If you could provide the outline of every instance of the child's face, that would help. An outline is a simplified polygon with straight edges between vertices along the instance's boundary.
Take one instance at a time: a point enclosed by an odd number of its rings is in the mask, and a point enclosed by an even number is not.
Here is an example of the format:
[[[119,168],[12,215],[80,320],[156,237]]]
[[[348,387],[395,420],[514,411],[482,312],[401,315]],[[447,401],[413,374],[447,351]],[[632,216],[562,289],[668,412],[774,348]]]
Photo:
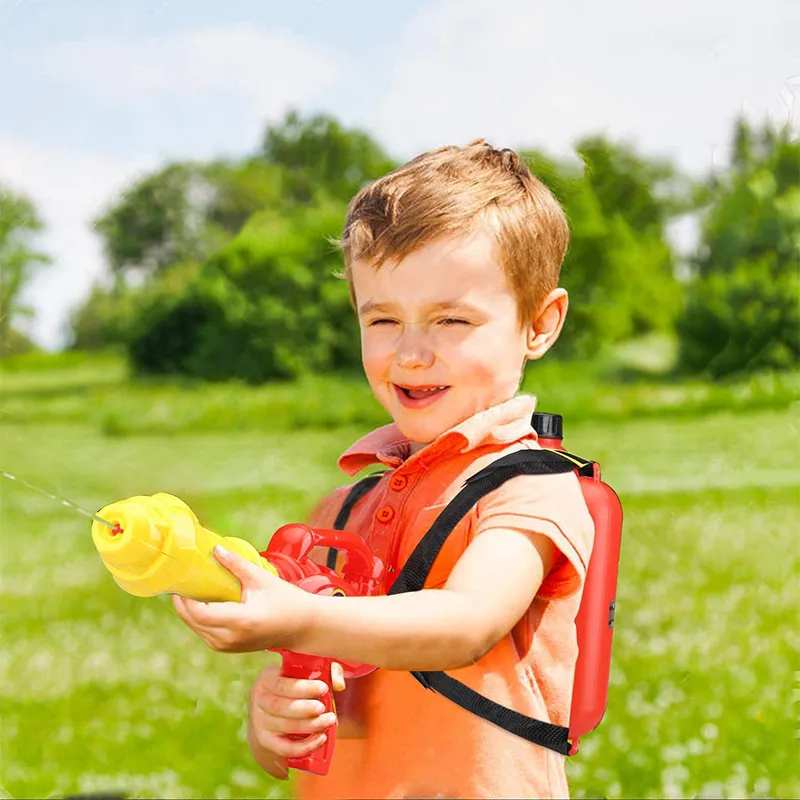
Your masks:
[[[494,249],[494,239],[490,233],[479,227],[467,237],[444,237],[414,252],[396,265],[388,261],[376,272],[369,263],[354,262],[352,273],[361,332],[363,364],[371,389],[407,438],[414,442],[413,452],[474,414],[512,398],[518,390],[525,359],[535,357],[529,347],[533,324],[520,331],[516,303]],[[415,400],[402,390],[413,387],[434,388]]]

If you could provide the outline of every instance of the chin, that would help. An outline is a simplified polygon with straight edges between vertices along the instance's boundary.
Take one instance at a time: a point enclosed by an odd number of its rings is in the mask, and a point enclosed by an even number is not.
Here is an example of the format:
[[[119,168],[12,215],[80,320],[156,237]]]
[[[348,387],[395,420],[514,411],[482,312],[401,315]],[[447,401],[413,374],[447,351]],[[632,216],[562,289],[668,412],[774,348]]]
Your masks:
[[[403,424],[403,421],[396,422],[400,431],[410,442],[427,443],[432,442],[452,426],[448,424],[444,426],[438,425]]]

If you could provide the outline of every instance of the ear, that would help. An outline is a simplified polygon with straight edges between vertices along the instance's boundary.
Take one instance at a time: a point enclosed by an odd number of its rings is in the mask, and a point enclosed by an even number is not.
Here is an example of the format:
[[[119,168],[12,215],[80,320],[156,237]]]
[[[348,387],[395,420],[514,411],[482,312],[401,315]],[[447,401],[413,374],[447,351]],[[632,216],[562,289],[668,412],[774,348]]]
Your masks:
[[[528,329],[527,352],[526,357],[530,360],[540,359],[553,346],[561,332],[568,310],[568,295],[566,290],[559,287],[550,292],[544,300],[541,306],[537,317]]]

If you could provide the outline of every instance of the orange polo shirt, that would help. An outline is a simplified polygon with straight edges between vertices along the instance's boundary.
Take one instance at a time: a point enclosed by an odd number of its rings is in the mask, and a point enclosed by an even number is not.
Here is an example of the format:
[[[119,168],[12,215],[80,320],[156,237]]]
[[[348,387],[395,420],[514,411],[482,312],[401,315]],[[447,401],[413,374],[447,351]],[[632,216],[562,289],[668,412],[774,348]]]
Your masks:
[[[406,671],[379,669],[366,677],[350,681],[345,691],[336,695],[339,724],[335,756],[327,777],[295,772],[295,795],[302,800],[330,800],[334,798],[568,798],[564,757],[511,734],[423,687]],[[540,533],[550,537],[559,552],[526,614],[507,635],[476,663],[447,673],[494,701],[529,716],[568,727],[577,647],[575,621],[593,542],[593,524],[574,473],[549,476],[518,475],[478,502],[450,535],[432,567],[424,588],[443,587],[453,566],[476,535],[491,535],[493,529],[509,528]],[[375,462],[390,466],[377,485],[354,506],[345,529],[358,532],[391,569],[384,587],[386,591],[421,537],[469,477],[499,457],[523,449],[540,448],[530,422],[537,401],[532,396],[520,395],[467,419],[410,457],[410,443],[393,424],[377,429],[352,445],[339,459],[339,467],[351,476]],[[330,528],[350,488],[345,485],[324,499],[312,513],[309,524]]]

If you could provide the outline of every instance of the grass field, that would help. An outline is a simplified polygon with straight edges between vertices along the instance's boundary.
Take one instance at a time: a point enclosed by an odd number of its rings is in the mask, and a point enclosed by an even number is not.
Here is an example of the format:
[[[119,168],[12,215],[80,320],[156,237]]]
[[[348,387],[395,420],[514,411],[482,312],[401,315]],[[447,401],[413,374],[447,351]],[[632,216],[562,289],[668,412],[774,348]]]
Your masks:
[[[625,521],[609,704],[605,720],[567,765],[573,797],[799,797],[800,588],[797,525],[800,485],[797,377],[763,376],[725,387],[624,375],[594,386],[598,373],[553,366],[527,376],[526,390],[539,390],[541,408],[564,412],[569,449],[598,460],[624,503]],[[251,760],[245,742],[247,694],[265,656],[216,654],[204,647],[177,618],[166,598],[136,599],[119,590],[103,567],[89,537],[89,521],[20,486],[2,481],[0,527],[0,797],[58,797],[77,792],[114,791],[133,797],[239,798],[289,796],[290,788],[265,777]],[[336,456],[355,438],[385,419],[360,384],[340,379],[266,388],[131,383],[119,360],[69,356],[7,363],[0,377],[0,467],[92,510],[129,495],[167,491],[184,498],[208,527],[264,545],[278,525],[302,518],[321,493],[346,481],[335,467]]]

